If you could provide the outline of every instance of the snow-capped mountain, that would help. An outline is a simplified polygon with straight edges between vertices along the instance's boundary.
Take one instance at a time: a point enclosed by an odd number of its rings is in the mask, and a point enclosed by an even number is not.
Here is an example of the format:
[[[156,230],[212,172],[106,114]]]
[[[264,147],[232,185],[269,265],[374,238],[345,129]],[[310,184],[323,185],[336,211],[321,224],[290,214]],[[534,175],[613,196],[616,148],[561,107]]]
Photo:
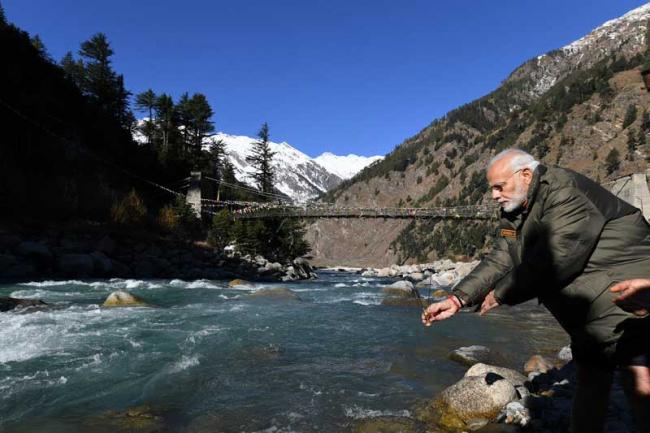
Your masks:
[[[642,52],[646,45],[647,25],[650,18],[650,2],[629,12],[622,16],[604,23],[585,36],[561,48],[539,56],[525,63],[514,71],[506,81],[514,82],[524,78],[530,83],[524,86],[529,97],[536,98],[542,95],[556,83],[572,72],[579,69],[587,69],[613,54],[630,58]]]
[[[275,154],[273,161],[276,173],[274,185],[280,191],[298,202],[303,202],[316,197],[337,185],[344,179],[349,178],[374,161],[384,157],[378,156],[365,158],[354,155],[343,157],[327,153],[313,159],[285,142],[280,143],[270,142],[270,148]],[[252,186],[256,185],[251,175],[255,170],[246,160],[246,156],[250,154],[254,143],[257,139],[245,136],[238,136],[222,133],[218,133],[208,138],[209,142],[221,139],[224,143],[228,157],[234,167],[237,179]]]
[[[353,154],[349,154],[346,156],[340,156],[329,152],[326,152],[313,159],[313,160],[322,166],[332,173],[343,179],[348,179],[352,177],[365,167],[379,160],[383,159],[383,156],[378,156],[366,157]]]

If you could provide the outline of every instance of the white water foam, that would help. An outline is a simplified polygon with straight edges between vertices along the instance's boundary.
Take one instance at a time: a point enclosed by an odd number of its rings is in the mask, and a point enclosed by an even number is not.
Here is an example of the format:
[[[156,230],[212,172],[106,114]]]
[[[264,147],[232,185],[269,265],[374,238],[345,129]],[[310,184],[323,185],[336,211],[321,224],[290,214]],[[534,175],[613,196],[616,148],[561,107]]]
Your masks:
[[[384,410],[386,411],[366,409],[356,405],[349,407],[344,407],[344,412],[347,417],[355,419],[361,419],[381,417],[385,416],[404,417],[411,417],[411,413],[407,410],[395,411]]]
[[[48,280],[44,281],[38,281],[23,283],[18,284],[22,286],[43,287],[54,287],[68,285],[90,285],[90,283],[85,282],[77,280],[56,281],[54,280]]]
[[[193,281],[186,285],[187,290],[188,289],[199,289],[203,288],[212,289],[222,289],[223,287],[213,283],[207,280],[197,280]]]
[[[197,356],[189,356],[183,355],[181,359],[171,365],[171,372],[176,373],[187,369],[200,364],[200,362]]]

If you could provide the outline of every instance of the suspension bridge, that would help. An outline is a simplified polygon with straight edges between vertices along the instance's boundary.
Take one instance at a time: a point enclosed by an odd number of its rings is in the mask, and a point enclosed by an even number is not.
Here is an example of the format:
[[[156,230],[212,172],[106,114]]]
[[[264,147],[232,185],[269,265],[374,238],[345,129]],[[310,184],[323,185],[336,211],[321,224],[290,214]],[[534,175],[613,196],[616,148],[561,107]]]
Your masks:
[[[283,195],[259,191],[249,187],[228,183],[203,175],[199,172],[192,172],[190,177],[185,179],[186,183],[181,188],[187,189],[186,198],[187,203],[192,207],[197,215],[214,215],[221,209],[228,208],[235,219],[292,218],[350,218],[449,219],[488,220],[497,218],[497,208],[493,206],[478,205],[474,206],[456,206],[425,208],[403,208],[385,207],[379,208],[338,206],[333,204],[319,203],[293,204],[287,197]],[[218,183],[220,187],[245,190],[261,196],[267,201],[263,202],[220,200],[203,198],[201,192],[202,179]]]

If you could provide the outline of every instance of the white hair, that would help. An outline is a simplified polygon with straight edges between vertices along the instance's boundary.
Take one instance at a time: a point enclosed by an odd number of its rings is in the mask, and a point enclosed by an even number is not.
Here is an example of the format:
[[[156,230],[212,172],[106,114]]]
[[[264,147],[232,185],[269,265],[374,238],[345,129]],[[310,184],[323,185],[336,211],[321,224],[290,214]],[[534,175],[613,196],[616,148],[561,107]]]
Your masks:
[[[533,171],[541,163],[527,152],[516,148],[509,148],[495,155],[488,163],[487,170],[488,170],[497,162],[505,158],[512,157],[508,162],[509,167],[513,172],[527,168]]]

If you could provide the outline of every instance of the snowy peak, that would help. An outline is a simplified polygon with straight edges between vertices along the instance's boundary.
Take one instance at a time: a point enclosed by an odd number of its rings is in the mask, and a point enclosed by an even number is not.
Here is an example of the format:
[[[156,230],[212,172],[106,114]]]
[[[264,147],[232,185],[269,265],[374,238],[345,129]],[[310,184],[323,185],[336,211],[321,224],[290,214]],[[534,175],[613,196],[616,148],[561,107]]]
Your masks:
[[[385,157],[379,156],[366,157],[353,154],[349,154],[346,156],[341,156],[335,155],[329,152],[326,152],[313,159],[315,162],[319,164],[330,172],[335,174],[342,179],[349,179],[355,175],[367,166]]]
[[[524,64],[513,72],[507,81],[516,81],[522,79],[530,80],[528,87],[529,96],[534,99],[545,93],[556,83],[577,69],[586,70],[606,58],[616,56],[630,58],[645,51],[648,20],[650,20],[650,2],[627,13],[621,17],[610,20],[604,23],[585,36],[561,48],[540,56]]]
[[[269,142],[270,150],[275,153],[273,160],[276,176],[274,183],[275,188],[298,202],[304,202],[313,199],[337,185],[344,179],[351,177],[373,161],[383,157],[373,157],[369,158],[352,155],[345,157],[337,156],[327,152],[318,158],[324,157],[321,161],[312,158],[285,142]],[[220,132],[208,138],[206,145],[211,142],[221,140],[225,145],[226,154],[233,165],[237,179],[252,186],[256,186],[253,178],[254,168],[246,161],[246,157],[251,154],[256,138],[226,134]],[[320,162],[324,160],[325,164]]]

